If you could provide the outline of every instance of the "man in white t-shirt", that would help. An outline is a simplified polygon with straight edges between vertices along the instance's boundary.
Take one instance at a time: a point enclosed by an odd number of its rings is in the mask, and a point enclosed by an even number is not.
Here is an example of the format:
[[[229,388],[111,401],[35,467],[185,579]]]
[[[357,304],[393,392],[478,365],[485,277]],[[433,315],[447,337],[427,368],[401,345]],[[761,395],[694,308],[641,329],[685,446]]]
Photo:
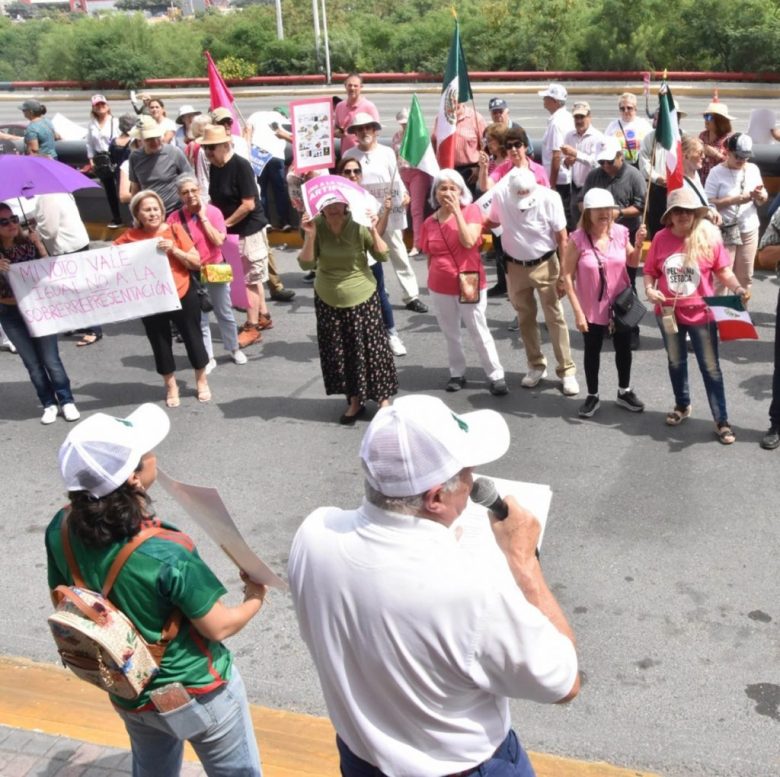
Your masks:
[[[377,135],[382,125],[370,114],[358,112],[354,117],[347,131],[358,143],[341,156],[358,160],[362,168],[361,186],[372,194],[383,205],[389,197],[392,201],[392,207],[383,237],[387,244],[391,263],[401,286],[406,309],[418,313],[426,313],[429,309],[419,298],[419,288],[403,238],[403,231],[406,226],[406,207],[409,201],[409,196],[399,173],[396,155],[392,148],[379,144]]]
[[[302,636],[313,657],[331,720],[336,728],[342,777],[368,774],[413,777],[499,773],[508,777],[533,777],[533,769],[511,726],[508,698],[523,698],[545,703],[569,701],[580,687],[573,632],[544,579],[535,551],[540,529],[534,516],[507,497],[508,517],[503,522],[479,512],[463,516],[472,486],[472,468],[500,458],[509,447],[509,430],[500,413],[484,409],[456,416],[439,398],[411,394],[378,411],[364,435],[360,452],[365,482],[365,499],[358,509],[319,508],[307,517],[294,537],[288,568],[290,588]]]
[[[555,189],[562,198],[565,213],[569,213],[570,199],[571,169],[564,164],[562,149],[567,134],[576,128],[571,114],[565,107],[567,96],[567,90],[560,84],[552,83],[545,89],[536,93],[543,98],[543,105],[550,115],[546,129],[542,139],[542,163],[547,173],[551,188]]]
[[[561,380],[564,396],[575,396],[580,390],[575,376],[576,368],[571,355],[569,336],[558,291],[562,281],[560,274],[560,257],[564,253],[567,241],[566,217],[559,193],[538,184],[529,168],[515,168],[506,175],[506,184],[500,186],[491,203],[488,220],[492,226],[500,226],[507,276],[508,296],[517,313],[520,333],[525,349],[529,370],[520,383],[525,388],[533,388],[547,375],[546,360],[541,348],[540,330],[537,321],[537,307],[534,291],[538,295],[557,362],[556,373]]]

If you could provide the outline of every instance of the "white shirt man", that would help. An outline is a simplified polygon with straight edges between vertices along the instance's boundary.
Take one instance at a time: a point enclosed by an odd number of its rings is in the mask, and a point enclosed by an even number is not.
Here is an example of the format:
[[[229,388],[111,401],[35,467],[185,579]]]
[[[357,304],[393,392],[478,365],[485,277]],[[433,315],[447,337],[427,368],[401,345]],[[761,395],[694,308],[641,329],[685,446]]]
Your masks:
[[[566,217],[561,198],[557,192],[538,185],[529,168],[514,168],[507,176],[507,184],[499,189],[491,203],[488,220],[502,228],[501,237],[506,263],[508,294],[517,315],[529,369],[520,384],[526,388],[534,388],[547,374],[546,359],[541,349],[540,333],[536,318],[537,308],[533,292],[538,294],[557,362],[556,373],[561,380],[563,393],[568,396],[575,396],[580,391],[575,376],[576,368],[571,356],[568,331],[557,289],[560,276],[559,254],[563,254],[567,242]]]
[[[341,156],[358,160],[362,168],[361,186],[371,193],[383,205],[388,197],[392,197],[392,208],[383,237],[388,246],[390,260],[402,289],[404,302],[407,309],[419,313],[427,313],[428,307],[419,300],[419,287],[403,239],[403,230],[406,225],[405,209],[409,199],[398,169],[396,156],[392,148],[380,145],[377,134],[382,125],[369,114],[357,112],[348,132],[358,143]]]
[[[542,577],[533,549],[539,532],[534,518],[508,497],[509,517],[489,530],[484,514],[477,520],[462,516],[472,485],[471,467],[500,458],[509,446],[509,431],[503,418],[492,409],[457,415],[435,397],[409,395],[378,411],[364,437],[361,450],[367,497],[357,511],[323,507],[306,518],[293,541],[288,570],[292,596],[302,635],[314,659],[330,716],[338,733],[342,776],[351,777],[372,766],[393,777],[438,777],[501,762],[507,775],[524,774],[529,762],[510,727],[508,697],[527,698],[547,703],[571,699],[579,689],[573,633]],[[519,747],[517,769],[512,769],[508,749]]]
[[[571,181],[571,171],[562,162],[561,147],[564,143],[565,136],[575,128],[572,115],[566,110],[565,105],[567,97],[567,91],[562,85],[553,83],[544,90],[539,91],[538,95],[542,97],[544,106],[550,115],[542,141],[542,163],[546,170],[552,186],[568,186]]]
[[[566,134],[561,150],[563,157],[563,164],[571,170],[571,196],[568,215],[568,227],[570,231],[576,228],[580,215],[579,204],[580,194],[588,173],[597,166],[596,157],[597,150],[604,140],[603,134],[592,126],[591,119],[591,111],[589,103],[583,101],[574,103],[572,114],[575,128]]]

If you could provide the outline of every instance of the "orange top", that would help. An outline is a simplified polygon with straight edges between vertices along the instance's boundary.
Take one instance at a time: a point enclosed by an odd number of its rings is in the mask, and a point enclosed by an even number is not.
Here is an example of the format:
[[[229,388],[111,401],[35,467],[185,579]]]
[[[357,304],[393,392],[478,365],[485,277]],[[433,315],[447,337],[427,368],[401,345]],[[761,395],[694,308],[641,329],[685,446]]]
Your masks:
[[[165,224],[163,229],[155,235],[150,237],[149,233],[139,228],[129,228],[118,238],[112,244],[118,245],[157,238],[172,239],[176,247],[183,251],[189,251],[195,246],[182,227],[176,224],[172,225]],[[172,252],[168,252],[169,263],[179,299],[182,299],[189,289],[190,281],[190,272],[180,261],[173,256]]]

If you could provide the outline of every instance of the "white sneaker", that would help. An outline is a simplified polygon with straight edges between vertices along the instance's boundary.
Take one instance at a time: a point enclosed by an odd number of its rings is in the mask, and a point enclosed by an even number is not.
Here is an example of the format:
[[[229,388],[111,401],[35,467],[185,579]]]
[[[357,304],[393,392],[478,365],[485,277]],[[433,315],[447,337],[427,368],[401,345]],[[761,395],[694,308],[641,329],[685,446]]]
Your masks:
[[[403,356],[407,354],[407,350],[400,338],[397,334],[388,333],[388,341],[393,354],[398,357]]]
[[[62,413],[66,421],[71,422],[77,421],[80,417],[80,413],[76,407],[74,403],[66,403],[62,405]]]
[[[415,246],[414,245],[410,251],[409,249],[408,256],[411,257],[416,257],[420,255],[421,253],[419,248]]]
[[[547,376],[547,371],[545,367],[541,369],[532,369],[521,379],[521,386],[528,388],[532,388],[538,385],[541,380]]]
[[[1,342],[0,346],[3,350],[7,350],[13,354],[17,354],[17,349],[10,340]]]
[[[205,374],[210,375],[217,366],[216,360],[212,357],[208,362],[205,368]]]
[[[41,417],[41,424],[47,425],[55,422],[58,414],[58,407],[55,405],[50,405],[45,408]]]
[[[240,365],[246,364],[248,360],[245,354],[239,349],[231,352],[232,358],[235,364]]]
[[[579,385],[576,379],[573,375],[562,377],[562,391],[565,396],[576,396],[579,392]]]

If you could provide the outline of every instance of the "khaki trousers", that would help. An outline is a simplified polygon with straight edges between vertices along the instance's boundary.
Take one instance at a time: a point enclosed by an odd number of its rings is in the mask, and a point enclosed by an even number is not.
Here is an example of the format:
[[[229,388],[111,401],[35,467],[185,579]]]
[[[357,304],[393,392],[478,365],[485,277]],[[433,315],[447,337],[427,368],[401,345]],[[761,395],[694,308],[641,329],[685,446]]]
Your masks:
[[[546,368],[546,360],[541,349],[540,331],[537,322],[537,307],[534,291],[538,294],[547,327],[557,362],[556,373],[559,378],[575,374],[576,368],[571,356],[569,336],[561,302],[557,296],[556,285],[560,270],[559,260],[556,254],[534,267],[525,267],[507,259],[506,265],[508,293],[510,301],[517,312],[521,336],[526,352],[528,368],[541,370]]]

